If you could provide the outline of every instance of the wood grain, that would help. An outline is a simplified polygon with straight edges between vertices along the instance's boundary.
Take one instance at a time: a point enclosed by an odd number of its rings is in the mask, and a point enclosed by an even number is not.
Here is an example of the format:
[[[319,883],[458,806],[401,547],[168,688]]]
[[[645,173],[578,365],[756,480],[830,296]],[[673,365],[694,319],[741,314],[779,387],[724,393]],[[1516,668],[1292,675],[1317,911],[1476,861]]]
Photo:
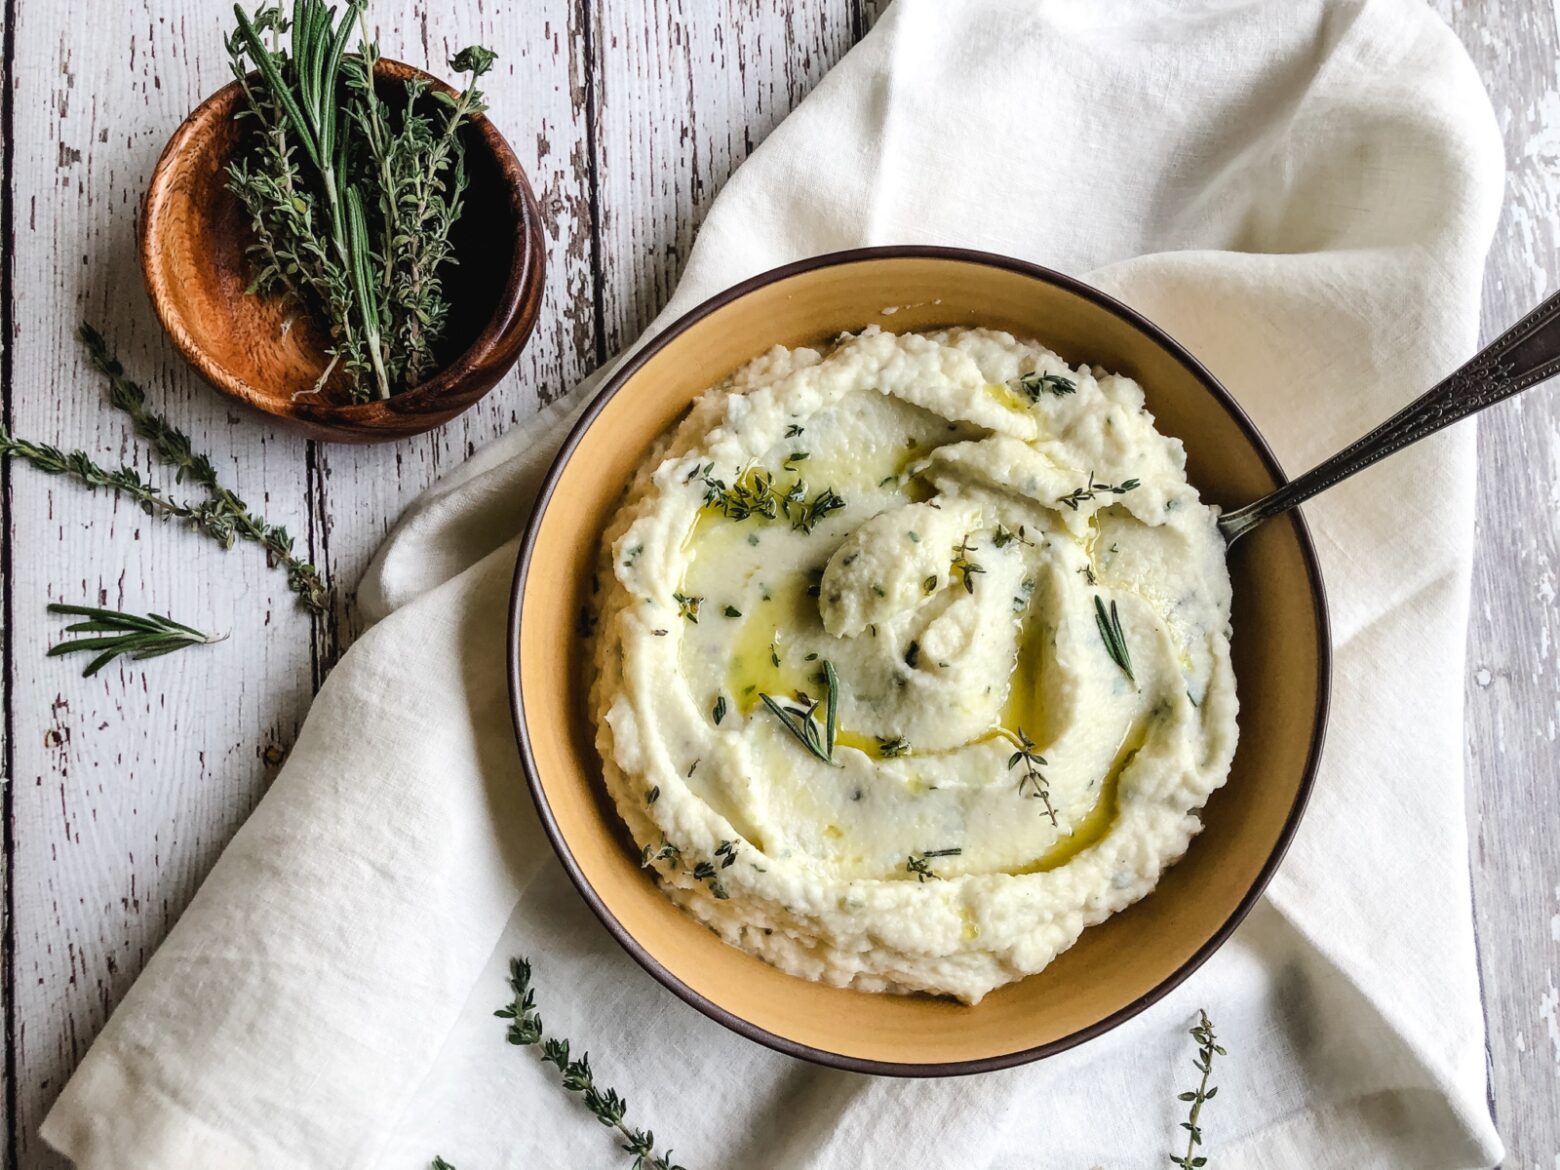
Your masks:
[[[670,294],[704,211],[728,174],[879,15],[879,0],[476,0],[374,0],[384,51],[438,73],[453,50],[481,40],[502,54],[491,84],[495,117],[530,174],[544,215],[549,281],[540,324],[516,371],[474,409],[442,430],[379,449],[314,446],[233,413],[185,371],[159,335],[141,292],[132,254],[135,211],[157,150],[187,110],[226,80],[220,37],[230,19],[226,0],[135,0],[116,6],[77,0],[8,0],[0,9],[15,150],[7,341],[6,419],[24,434],[128,458],[152,475],[78,355],[71,333],[82,313],[97,317],[152,395],[253,502],[292,531],[332,581],[351,585],[406,501],[634,336]],[[15,467],[0,485],[8,611],[1,634],[8,756],[10,980],[0,989],[15,1027],[5,1072],[15,1096],[0,1162],[19,1170],[62,1166],[36,1139],[37,1126],[70,1070],[273,775],[321,678],[362,627],[348,588],[338,590],[336,611],[312,624],[250,549],[223,552],[116,503]],[[1560,572],[1560,394],[1535,392],[1481,422],[1481,529],[1469,654],[1470,817],[1497,1112],[1513,1170],[1552,1170],[1560,1156],[1560,800],[1555,783],[1560,696],[1556,577]],[[1551,287],[1560,266],[1560,42],[1553,13],[1517,0],[1433,0],[1463,38],[1493,95],[1512,161],[1508,203],[1487,279],[1486,332],[1495,332]],[[227,644],[82,681],[68,663],[42,658],[55,626],[42,607],[49,600],[104,600],[234,632]]]
[[[1560,1166],[1560,836],[1560,661],[1557,578],[1560,573],[1560,389],[1551,385],[1480,417],[1477,549],[1468,647],[1467,752],[1474,895],[1491,1055],[1493,1106],[1512,1170]],[[1555,288],[1560,268],[1560,41],[1554,8],[1507,0],[1465,3],[1438,4],[1468,49],[1493,98],[1507,147],[1508,181],[1504,211],[1487,267],[1482,333],[1492,338]]]

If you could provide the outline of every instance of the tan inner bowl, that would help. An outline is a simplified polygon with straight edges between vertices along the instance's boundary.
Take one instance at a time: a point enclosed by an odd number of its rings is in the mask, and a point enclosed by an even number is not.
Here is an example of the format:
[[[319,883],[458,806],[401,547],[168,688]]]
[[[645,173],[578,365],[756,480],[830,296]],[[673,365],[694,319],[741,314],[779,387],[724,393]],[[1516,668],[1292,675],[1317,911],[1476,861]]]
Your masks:
[[[1038,339],[1073,363],[1091,362],[1138,379],[1162,431],[1185,442],[1190,480],[1210,503],[1238,505],[1276,486],[1262,458],[1234,416],[1174,353],[1106,305],[1030,274],[948,257],[876,257],[802,271],[727,302],[694,322],[649,357],[604,407],[568,459],[539,523],[523,595],[519,653],[520,696],[541,791],[580,874],[612,917],[672,979],[739,1020],[790,1043],[851,1060],[917,1065],[1010,1061],[1017,1054],[1078,1039],[1120,1020],[1172,985],[1239,913],[1286,839],[1308,784],[1323,678],[1324,607],[1313,587],[1298,523],[1275,521],[1243,540],[1234,554],[1234,660],[1242,708],[1240,745],[1229,782],[1207,805],[1204,831],[1149,898],[1091,930],[1044,972],[997,991],[973,1008],[929,997],[873,994],[827,987],[787,975],[727,945],[668,902],[642,868],[603,790],[585,702],[590,659],[574,632],[601,530],[646,450],[697,394],[769,346],[816,343],[873,323],[900,332],[957,324],[990,326]]]

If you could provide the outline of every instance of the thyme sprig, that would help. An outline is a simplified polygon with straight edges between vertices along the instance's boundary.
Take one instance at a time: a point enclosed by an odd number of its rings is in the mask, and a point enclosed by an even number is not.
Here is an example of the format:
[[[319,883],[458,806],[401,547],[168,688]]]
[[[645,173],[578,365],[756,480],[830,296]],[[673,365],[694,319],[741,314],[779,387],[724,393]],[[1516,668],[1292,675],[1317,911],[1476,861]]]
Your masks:
[[[1215,1055],[1226,1056],[1226,1050],[1217,1044],[1213,1024],[1205,1010],[1199,1009],[1199,1021],[1188,1031],[1200,1048],[1193,1064],[1202,1075],[1198,1088],[1178,1094],[1177,1100],[1191,1104],[1188,1120],[1179,1124],[1189,1134],[1185,1156],[1171,1156],[1170,1163],[1185,1170],[1197,1170],[1207,1164],[1207,1156],[1195,1154],[1196,1148],[1204,1142],[1200,1119],[1202,1106],[1216,1095],[1218,1087],[1209,1085]]]
[[[83,677],[91,677],[121,654],[139,660],[161,656],[193,645],[210,644],[224,640],[227,635],[209,635],[165,616],[155,614],[143,616],[102,608],[55,603],[47,606],[48,612],[86,619],[67,626],[64,633],[100,636],[80,637],[58,643],[48,650],[47,656],[52,657],[81,652],[94,652],[95,656],[83,671]]]
[[[1093,500],[1099,495],[1104,494],[1123,495],[1141,486],[1138,478],[1129,478],[1118,484],[1100,483],[1096,481],[1091,470],[1086,487],[1076,489],[1064,496],[1058,498],[1057,502],[1076,512],[1081,503]]]
[[[773,476],[763,468],[755,468],[741,475],[729,486],[722,480],[713,476],[713,465],[695,468],[693,476],[701,479],[705,487],[704,504],[732,520],[740,522],[756,516],[773,521],[782,517],[791,523],[793,529],[808,533],[827,516],[846,506],[846,501],[831,487],[822,489],[809,498],[808,484],[799,476],[782,491]]]
[[[823,704],[799,692],[795,704],[783,704],[770,694],[760,692],[759,697],[787,731],[812,755],[824,762],[836,766],[833,756],[836,738],[839,683],[835,668],[829,660],[822,662],[826,698]],[[816,718],[816,712],[821,704],[825,708],[825,720],[821,731]]]
[[[1036,371],[1021,376],[1016,380],[1018,386],[1030,399],[1031,403],[1037,403],[1043,394],[1048,393],[1056,397],[1062,397],[1076,393],[1076,382],[1070,377],[1054,374],[1047,374]]]
[[[951,564],[952,571],[959,575],[966,592],[973,595],[975,586],[974,581],[975,575],[984,573],[985,569],[978,563],[970,559],[969,554],[973,549],[970,535],[966,532],[959,545],[954,547]]]
[[[933,871],[930,865],[930,860],[946,857],[959,856],[963,849],[955,847],[909,854],[904,865],[907,872],[916,876],[918,882],[923,883],[929,880],[941,880],[942,876]]]
[[[1116,602],[1111,602],[1108,613],[1101,597],[1097,593],[1094,597],[1097,628],[1111,658],[1125,674],[1130,681],[1135,682],[1130,655],[1121,624]]]
[[[672,1152],[658,1153],[652,1131],[629,1126],[625,1121],[628,1104],[613,1088],[597,1086],[588,1053],[572,1058],[568,1039],[546,1036],[540,1013],[536,1007],[531,965],[525,958],[511,960],[509,981],[512,997],[510,1003],[494,1012],[495,1016],[509,1021],[505,1036],[510,1044],[521,1047],[540,1047],[542,1061],[557,1068],[564,1089],[581,1096],[586,1106],[602,1126],[615,1130],[622,1141],[622,1151],[632,1156],[634,1170],[684,1170],[673,1161]]]
[[[237,538],[255,543],[265,551],[268,565],[285,569],[290,589],[299,596],[300,603],[313,612],[323,612],[329,608],[329,596],[316,566],[295,555],[292,537],[284,527],[270,524],[220,481],[209,458],[193,450],[189,436],[147,406],[144,388],[129,378],[101,334],[85,321],[77,331],[95,368],[107,378],[109,403],[129,416],[137,434],[149,441],[157,458],[175,469],[175,482],[181,483],[187,478],[207,490],[208,502],[194,506],[200,528],[230,549]]]
[[[898,758],[909,754],[911,750],[910,741],[902,735],[890,737],[877,737],[877,743],[878,753],[881,758]]]
[[[1032,797],[1041,800],[1046,814],[1053,827],[1057,826],[1058,819],[1050,797],[1048,780],[1039,769],[1048,765],[1047,760],[1035,750],[1036,744],[1020,727],[1016,732],[1019,742],[1018,749],[1010,756],[1007,766],[1009,771],[1022,762],[1025,770],[1019,778],[1018,790],[1020,797]]]

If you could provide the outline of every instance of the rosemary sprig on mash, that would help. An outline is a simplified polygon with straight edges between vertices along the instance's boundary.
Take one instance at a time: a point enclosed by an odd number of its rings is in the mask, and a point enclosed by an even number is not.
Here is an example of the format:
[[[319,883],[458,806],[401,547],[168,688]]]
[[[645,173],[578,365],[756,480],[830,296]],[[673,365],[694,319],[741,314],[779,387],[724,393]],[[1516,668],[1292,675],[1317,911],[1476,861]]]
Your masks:
[[[633,1156],[633,1170],[684,1170],[673,1161],[671,1151],[657,1152],[653,1132],[629,1126],[624,1122],[628,1104],[613,1088],[597,1086],[587,1052],[576,1059],[572,1058],[568,1039],[545,1036],[542,1018],[535,1005],[535,993],[531,986],[532,971],[528,960],[517,958],[511,961],[509,983],[512,994],[511,1002],[494,1013],[498,1018],[510,1021],[506,1033],[508,1043],[521,1047],[541,1046],[541,1060],[558,1068],[563,1089],[581,1096],[585,1104],[601,1125],[616,1131],[621,1138],[624,1152]]]
[[[1111,602],[1108,613],[1100,597],[1097,593],[1094,598],[1097,628],[1111,658],[1126,675],[1130,681],[1135,682],[1130,656],[1120,621],[1116,601]]]
[[[1178,1094],[1178,1100],[1191,1104],[1188,1120],[1179,1124],[1189,1134],[1185,1156],[1171,1156],[1170,1163],[1185,1170],[1197,1170],[1207,1164],[1207,1156],[1194,1153],[1203,1142],[1200,1116],[1203,1105],[1216,1095],[1217,1087],[1209,1085],[1215,1054],[1222,1056],[1227,1055],[1226,1050],[1217,1044],[1213,1024],[1205,1010],[1199,1009],[1199,1022],[1190,1029],[1189,1034],[1200,1047],[1193,1064],[1202,1075],[1198,1088]]]
[[[819,702],[799,692],[796,705],[785,705],[767,693],[760,693],[759,697],[785,728],[811,754],[826,763],[834,765],[833,752],[836,738],[839,683],[836,672],[831,662],[824,660],[822,664],[826,692],[824,725],[821,733],[816,718]]]

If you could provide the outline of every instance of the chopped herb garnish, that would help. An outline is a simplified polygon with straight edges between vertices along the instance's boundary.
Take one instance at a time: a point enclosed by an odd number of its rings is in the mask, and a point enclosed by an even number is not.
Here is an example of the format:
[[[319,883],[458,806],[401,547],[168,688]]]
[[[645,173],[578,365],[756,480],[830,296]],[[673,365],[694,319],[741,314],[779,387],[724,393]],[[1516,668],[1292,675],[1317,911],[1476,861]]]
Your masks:
[[[712,717],[715,725],[719,726],[727,713],[727,703],[724,695],[718,695],[715,703],[712,709]]]
[[[1043,394],[1048,393],[1059,398],[1076,392],[1076,382],[1071,378],[1066,376],[1035,371],[1017,378],[1018,387],[1029,397],[1032,403],[1037,403]]]
[[[933,593],[937,590],[939,582],[939,577],[935,574],[927,577],[923,582],[923,592],[929,595]]]
[[[960,574],[966,593],[974,594],[974,575],[984,573],[983,567],[971,560],[968,555],[972,548],[969,534],[965,534],[961,543],[953,549],[952,570]]]
[[[996,548],[1003,548],[1016,541],[1024,545],[1033,546],[1034,542],[1026,538],[1026,527],[1021,525],[1016,533],[999,523],[993,537],[993,543]]]
[[[905,863],[906,870],[917,877],[918,882],[924,883],[928,880],[936,879],[941,880],[941,876],[931,869],[930,860],[943,857],[958,856],[963,852],[960,848],[948,848],[936,850],[929,850],[919,854],[913,853],[908,856]]]
[[[784,437],[788,438],[800,436],[804,433],[805,428],[801,425],[792,423],[788,426]]]
[[[679,616],[694,624],[698,623],[699,610],[703,600],[702,596],[691,596],[676,592],[672,595],[678,607]]]
[[[743,616],[741,611],[734,606],[729,604],[724,607],[723,613],[726,618],[739,618]]]
[[[1108,653],[1112,659],[1131,681],[1135,682],[1130,656],[1120,621],[1116,601],[1112,601],[1108,613],[1101,598],[1096,594],[1094,598],[1097,627]]]
[[[909,754],[911,747],[910,742],[903,736],[895,736],[893,737],[877,737],[878,753],[881,758],[897,758]]]
[[[659,786],[652,786],[646,795],[645,802],[648,807],[654,805],[659,798],[660,794],[660,790]]]

